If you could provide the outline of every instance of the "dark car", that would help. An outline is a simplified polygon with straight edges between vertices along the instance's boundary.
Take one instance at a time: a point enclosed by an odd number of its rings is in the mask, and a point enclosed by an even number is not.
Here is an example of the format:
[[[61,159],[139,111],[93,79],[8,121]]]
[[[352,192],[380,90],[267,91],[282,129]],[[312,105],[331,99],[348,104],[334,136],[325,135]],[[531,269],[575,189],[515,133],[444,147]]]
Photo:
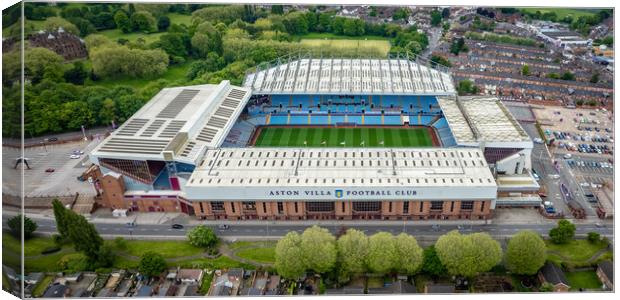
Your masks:
[[[53,142],[58,141],[58,138],[56,137],[50,137],[52,138],[48,138],[49,143],[50,142]]]
[[[53,168],[49,168],[44,171],[47,173],[51,173],[55,171],[55,169]]]
[[[179,224],[173,224],[171,227],[174,229],[183,229],[184,227],[183,225]]]
[[[221,230],[226,230],[230,228],[229,225],[225,224],[220,224],[219,226],[218,224],[218,229]]]

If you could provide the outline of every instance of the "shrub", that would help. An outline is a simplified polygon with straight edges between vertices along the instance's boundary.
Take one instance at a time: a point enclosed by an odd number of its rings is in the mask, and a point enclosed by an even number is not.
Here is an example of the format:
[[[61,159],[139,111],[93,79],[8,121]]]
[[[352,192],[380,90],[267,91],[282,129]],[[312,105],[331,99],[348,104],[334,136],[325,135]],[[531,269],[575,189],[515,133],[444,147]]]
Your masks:
[[[116,237],[114,241],[114,244],[117,249],[122,250],[126,250],[127,248],[127,241],[122,237]]]
[[[592,243],[596,243],[600,241],[600,234],[595,232],[589,232],[587,235],[587,237],[588,241]]]
[[[42,250],[41,253],[42,254],[44,255],[53,253],[57,252],[61,250],[61,247],[57,246],[50,246],[52,247],[48,247]]]

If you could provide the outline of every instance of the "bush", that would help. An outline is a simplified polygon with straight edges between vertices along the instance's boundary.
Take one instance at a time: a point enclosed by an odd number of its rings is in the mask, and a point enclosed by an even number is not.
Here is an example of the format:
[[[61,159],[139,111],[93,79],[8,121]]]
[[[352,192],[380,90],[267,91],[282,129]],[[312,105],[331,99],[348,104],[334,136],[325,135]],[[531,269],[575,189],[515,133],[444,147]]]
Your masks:
[[[116,237],[114,241],[114,244],[117,249],[122,250],[126,250],[127,248],[127,241],[122,237]]]
[[[595,232],[589,232],[587,235],[587,240],[592,243],[598,243],[600,240],[600,234]]]

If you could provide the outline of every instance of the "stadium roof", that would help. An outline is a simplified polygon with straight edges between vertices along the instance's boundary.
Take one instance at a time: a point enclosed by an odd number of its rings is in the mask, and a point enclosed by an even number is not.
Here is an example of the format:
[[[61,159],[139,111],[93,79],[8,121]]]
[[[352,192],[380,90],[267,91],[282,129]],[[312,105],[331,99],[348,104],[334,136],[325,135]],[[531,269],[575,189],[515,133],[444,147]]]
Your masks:
[[[302,149],[280,148],[221,148],[213,150],[208,150],[203,160],[195,170],[185,186],[185,190],[189,199],[204,199],[206,194],[211,199],[274,199],[272,195],[263,194],[265,190],[326,189],[345,187],[349,190],[367,190],[386,189],[391,190],[414,189],[418,191],[417,196],[428,199],[449,197],[443,188],[449,186],[461,191],[456,194],[463,199],[494,198],[497,188],[494,178],[480,149],[474,148],[435,149],[385,148],[378,149],[362,148],[316,148]],[[320,194],[307,197],[321,199]]]
[[[93,150],[92,155],[96,157],[103,156],[110,158],[141,159],[149,159],[160,160],[164,159],[164,152],[168,152],[177,158],[193,161],[199,158],[199,154],[206,148],[212,148],[220,146],[230,129],[245,106],[250,95],[250,90],[233,86],[228,81],[224,81],[218,85],[202,85],[168,88],[163,89],[128,120]]]
[[[457,101],[456,97],[438,97],[438,102],[458,144],[469,144],[479,142],[525,142],[531,144],[531,140],[527,134],[502,103],[496,97],[488,96],[459,96]]]
[[[422,65],[413,60],[402,58],[377,59],[321,58],[306,58],[294,60],[268,66],[264,69],[257,68],[256,72],[247,75],[244,82],[244,87],[251,88],[254,94],[337,94],[341,95],[352,94],[385,95],[454,95],[455,91],[451,76],[447,73]]]

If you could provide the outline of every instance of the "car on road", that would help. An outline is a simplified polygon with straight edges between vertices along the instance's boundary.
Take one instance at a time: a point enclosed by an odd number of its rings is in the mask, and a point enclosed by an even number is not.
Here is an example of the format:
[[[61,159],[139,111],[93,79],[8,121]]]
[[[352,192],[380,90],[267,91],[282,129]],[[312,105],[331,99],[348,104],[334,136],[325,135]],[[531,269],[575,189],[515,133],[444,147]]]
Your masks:
[[[133,228],[131,227],[135,227],[138,225],[134,222],[136,221],[130,221],[132,222],[128,222],[126,223],[126,227]]]
[[[84,153],[83,151],[79,150],[74,150],[73,149],[72,154],[77,155],[83,155]]]
[[[53,142],[58,141],[58,138],[56,137],[52,137],[47,139],[49,142]]]
[[[543,140],[540,138],[535,138],[533,141],[538,144],[543,144]]]
[[[552,179],[559,179],[560,177],[560,175],[558,174],[549,174],[548,177]]]
[[[52,173],[56,170],[53,168],[48,168],[44,171],[47,173]]]
[[[80,155],[72,154],[70,156],[71,159],[79,159],[80,157]]]
[[[179,224],[172,224],[172,229],[183,229],[184,227],[183,225]]]
[[[226,230],[230,228],[230,226],[226,224],[221,224],[216,227],[220,230]]]
[[[601,223],[597,222],[596,224],[595,222],[595,226],[598,228],[602,228],[606,226],[605,225]]]
[[[435,224],[433,226],[432,224],[432,229],[436,231],[439,230],[440,226],[441,225]]]

